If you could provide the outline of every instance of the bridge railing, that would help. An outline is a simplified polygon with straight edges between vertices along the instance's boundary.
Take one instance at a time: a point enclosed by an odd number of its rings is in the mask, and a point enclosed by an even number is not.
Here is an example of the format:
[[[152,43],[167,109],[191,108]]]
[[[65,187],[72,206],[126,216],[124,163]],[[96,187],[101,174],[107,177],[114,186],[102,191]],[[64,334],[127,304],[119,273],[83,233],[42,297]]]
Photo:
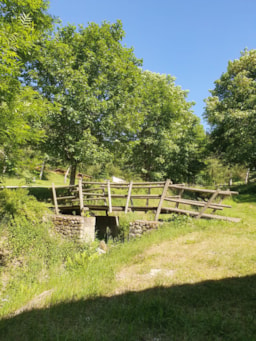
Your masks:
[[[52,186],[54,204],[56,213],[79,211],[81,215],[85,210],[100,211],[106,211],[106,214],[119,211],[126,213],[132,211],[154,211],[156,222],[159,218],[159,214],[172,213],[184,214],[198,218],[209,218],[229,220],[236,222],[240,219],[215,214],[216,210],[220,211],[226,208],[231,208],[231,206],[222,203],[223,199],[229,196],[238,194],[238,192],[228,190],[224,191],[219,189],[215,190],[191,187],[180,184],[173,184],[169,179],[164,182],[132,182],[114,183],[109,181],[105,182],[83,182],[80,180],[78,185],[73,186],[61,186],[62,190],[64,187],[69,190],[69,195],[57,195],[59,187]],[[135,201],[140,202],[135,205]]]

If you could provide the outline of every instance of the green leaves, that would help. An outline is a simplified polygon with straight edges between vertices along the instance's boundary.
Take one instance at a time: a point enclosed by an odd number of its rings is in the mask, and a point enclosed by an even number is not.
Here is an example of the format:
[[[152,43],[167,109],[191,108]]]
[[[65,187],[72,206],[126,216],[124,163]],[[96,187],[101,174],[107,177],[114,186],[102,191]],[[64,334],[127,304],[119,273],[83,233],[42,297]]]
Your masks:
[[[10,159],[13,153],[17,157],[15,150],[29,143],[35,143],[42,139],[44,135],[44,130],[41,123],[43,117],[51,105],[37,92],[31,87],[24,85],[24,69],[26,62],[30,61],[33,50],[36,42],[42,34],[45,28],[51,28],[52,18],[45,13],[47,6],[46,2],[39,0],[27,0],[23,1],[15,0],[7,0],[2,2],[0,9],[0,113],[0,148],[5,155]]]
[[[121,21],[114,24],[104,23],[100,26],[93,23],[85,28],[81,26],[77,29],[71,25],[58,29],[54,36],[40,43],[41,49],[34,61],[29,66],[30,82],[47,98],[59,106],[60,113],[50,112],[47,130],[48,138],[44,145],[50,153],[62,158],[64,162],[81,162],[90,163],[97,160],[99,155],[111,153],[113,142],[117,140],[128,142],[136,133],[142,120],[142,116],[138,111],[139,98],[137,92],[141,82],[141,71],[138,67],[141,62],[135,58],[132,50],[122,46],[120,42],[124,34],[122,28]]]
[[[175,181],[187,180],[187,177],[193,175],[200,167],[200,161],[204,136],[203,128],[199,125],[199,121],[192,113],[191,109],[192,103],[186,102],[186,91],[175,85],[174,78],[169,75],[163,75],[152,73],[148,71],[143,72],[142,103],[139,110],[144,114],[144,120],[142,124],[142,128],[137,135],[137,139],[130,162],[138,172],[142,173],[146,179],[157,180],[163,179],[169,177]],[[197,162],[197,167],[193,164]]]
[[[20,21],[23,26],[27,27],[31,27],[32,25],[32,19],[29,13],[27,14],[23,12],[23,13],[20,14]]]
[[[256,59],[256,50],[245,51],[241,55],[240,59],[229,62],[227,70],[215,84],[215,89],[211,91],[212,96],[206,99],[206,105],[205,116],[212,128],[211,135],[211,140],[212,148],[229,163],[236,163],[251,167],[255,167],[256,161],[256,156],[255,152],[256,148]]]
[[[122,46],[124,32],[120,20],[113,24],[104,21],[101,26],[91,22],[87,27],[70,25],[57,28],[55,32],[51,32],[53,20],[46,12],[48,2],[41,0],[6,0],[0,7],[2,14],[0,25],[1,52],[0,57],[0,151],[9,159],[21,149],[27,150],[29,144],[40,145],[40,150],[65,163],[72,164],[73,174],[78,163],[91,164],[115,159],[119,164],[128,166],[152,179],[158,179],[169,176],[174,180],[180,180],[194,173],[198,167],[194,166],[201,155],[201,145],[204,138],[203,131],[191,110],[192,103],[186,102],[186,92],[174,85],[174,77],[141,71],[142,62],[135,57],[133,49]],[[240,83],[248,84],[241,78]]]

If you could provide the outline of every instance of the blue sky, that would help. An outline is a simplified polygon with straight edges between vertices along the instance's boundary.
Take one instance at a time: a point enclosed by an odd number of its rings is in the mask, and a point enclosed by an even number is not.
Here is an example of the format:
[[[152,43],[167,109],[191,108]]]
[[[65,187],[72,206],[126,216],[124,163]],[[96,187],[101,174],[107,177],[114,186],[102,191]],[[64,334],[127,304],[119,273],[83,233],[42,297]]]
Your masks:
[[[204,105],[204,99],[209,96],[209,89],[214,89],[214,82],[227,68],[228,61],[239,58],[240,52],[246,48],[251,49],[256,49],[256,0],[141,0],[50,0],[50,13],[61,18],[64,25],[68,23],[86,25],[90,22],[100,23],[105,20],[111,22],[121,19],[126,35],[124,42],[128,47],[134,47],[135,57],[143,59],[143,68],[154,72],[170,74],[176,78],[176,85],[180,85],[185,90],[189,90],[188,101],[195,101],[194,112],[201,118],[201,122],[207,127],[206,123],[202,121],[202,117]]]

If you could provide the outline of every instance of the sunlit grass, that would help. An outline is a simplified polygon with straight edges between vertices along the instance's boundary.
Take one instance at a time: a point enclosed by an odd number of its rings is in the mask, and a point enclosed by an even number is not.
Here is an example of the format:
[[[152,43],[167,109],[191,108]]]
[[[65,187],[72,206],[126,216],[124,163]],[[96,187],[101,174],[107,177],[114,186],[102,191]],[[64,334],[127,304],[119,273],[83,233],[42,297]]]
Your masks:
[[[45,173],[45,178],[42,180],[39,179],[39,176],[31,177],[29,183],[26,179],[17,177],[7,177],[7,176],[3,178],[2,182],[4,186],[40,186],[51,187],[53,182],[56,186],[61,186],[65,185],[64,180],[64,175],[57,173],[53,171],[49,171]],[[69,182],[69,179],[67,179],[67,186]]]

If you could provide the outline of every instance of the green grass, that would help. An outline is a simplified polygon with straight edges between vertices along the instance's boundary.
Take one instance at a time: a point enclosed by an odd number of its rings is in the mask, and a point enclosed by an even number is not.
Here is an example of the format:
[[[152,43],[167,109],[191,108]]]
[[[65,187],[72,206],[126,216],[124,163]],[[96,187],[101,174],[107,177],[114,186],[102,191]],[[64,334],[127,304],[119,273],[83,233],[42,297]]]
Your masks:
[[[36,186],[51,187],[53,182],[56,186],[61,186],[65,185],[64,180],[64,175],[56,173],[53,171],[49,171],[45,173],[45,178],[42,180],[39,179],[39,176],[34,176],[36,177],[30,179],[29,183],[27,182],[25,178],[11,177],[4,177],[2,181],[4,186]],[[68,178],[67,185],[69,181],[69,179]]]
[[[158,230],[144,236],[140,239],[124,243],[110,243],[108,254],[98,257],[94,255],[95,245],[86,251],[85,246],[80,250],[59,240],[56,245],[62,257],[54,256],[56,261],[48,266],[42,266],[40,271],[34,267],[25,269],[28,274],[24,276],[24,267],[15,264],[16,276],[8,290],[2,290],[0,302],[2,320],[0,324],[0,340],[8,340],[169,340],[256,340],[256,306],[255,302],[256,284],[256,217],[255,213],[256,205],[253,194],[243,193],[234,202],[231,198],[225,203],[231,203],[233,208],[227,210],[228,215],[242,218],[240,223],[209,220],[196,220],[183,216],[170,219]],[[132,215],[121,220],[124,225],[133,219]],[[88,256],[82,259],[81,252],[87,252]],[[67,265],[67,254],[72,261]]]

